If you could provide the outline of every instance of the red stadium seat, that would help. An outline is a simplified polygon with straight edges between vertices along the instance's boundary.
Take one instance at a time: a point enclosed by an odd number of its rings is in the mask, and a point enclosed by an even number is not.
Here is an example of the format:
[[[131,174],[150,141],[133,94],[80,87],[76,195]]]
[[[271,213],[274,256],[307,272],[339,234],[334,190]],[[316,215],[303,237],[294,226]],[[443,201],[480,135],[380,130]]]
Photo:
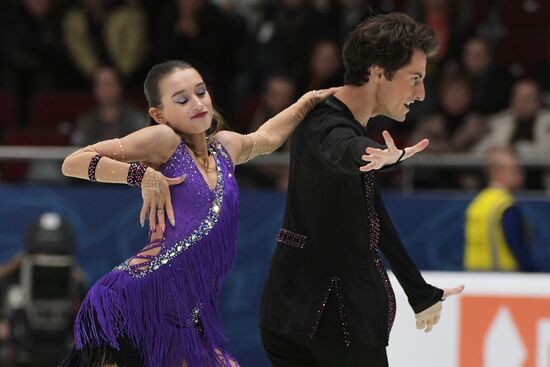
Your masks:
[[[4,128],[11,127],[15,123],[15,119],[16,103],[15,98],[9,92],[5,91],[0,91],[0,128]]]
[[[29,121],[29,126],[42,129],[51,128],[58,128],[60,123],[68,123],[73,126],[78,118],[92,108],[95,103],[93,97],[90,93],[76,92],[43,92],[33,96],[31,103]]]
[[[65,134],[62,134],[55,131],[43,129],[19,129],[11,128],[5,132],[4,137],[5,145],[18,146],[32,145],[37,146],[67,146],[69,137]],[[2,182],[21,182],[25,179],[29,165],[27,161],[19,161],[5,161],[1,163]]]
[[[528,73],[534,64],[546,60],[550,44],[549,37],[548,14],[550,14],[550,3],[546,1],[537,1],[533,2],[521,1],[501,1],[501,15],[500,20],[505,29],[506,33],[504,37],[499,43],[496,52],[496,58],[501,62],[508,65],[513,64],[520,64]]]

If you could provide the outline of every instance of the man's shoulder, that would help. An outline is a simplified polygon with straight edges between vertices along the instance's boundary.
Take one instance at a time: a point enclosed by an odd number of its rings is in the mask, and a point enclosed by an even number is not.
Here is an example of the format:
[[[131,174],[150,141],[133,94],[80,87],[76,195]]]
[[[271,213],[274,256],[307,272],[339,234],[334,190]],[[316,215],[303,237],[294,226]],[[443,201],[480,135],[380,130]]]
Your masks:
[[[333,128],[337,126],[347,126],[351,128],[355,128],[356,123],[343,111],[337,109],[332,106],[326,101],[318,104],[305,118],[301,126],[304,129],[314,131],[318,131]]]

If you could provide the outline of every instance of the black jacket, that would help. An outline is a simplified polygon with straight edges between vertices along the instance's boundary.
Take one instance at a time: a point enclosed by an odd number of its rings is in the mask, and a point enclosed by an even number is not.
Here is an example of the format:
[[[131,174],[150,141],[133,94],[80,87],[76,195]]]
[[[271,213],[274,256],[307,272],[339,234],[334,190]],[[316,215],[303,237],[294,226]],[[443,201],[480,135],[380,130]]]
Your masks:
[[[382,147],[366,136],[366,130],[354,118],[348,107],[335,97],[331,97],[311,111],[291,136],[289,182],[283,227],[278,237],[278,245],[273,255],[269,276],[263,294],[260,315],[260,326],[271,331],[314,338],[318,322],[323,315],[326,302],[337,302],[336,317],[340,320],[346,343],[352,342],[355,338],[372,345],[387,345],[389,333],[395,311],[393,294],[378,253],[381,250],[406,293],[414,312],[421,312],[441,299],[443,291],[426,283],[407,253],[373,183],[373,172],[363,173],[358,168],[366,164],[361,158],[367,146]]]

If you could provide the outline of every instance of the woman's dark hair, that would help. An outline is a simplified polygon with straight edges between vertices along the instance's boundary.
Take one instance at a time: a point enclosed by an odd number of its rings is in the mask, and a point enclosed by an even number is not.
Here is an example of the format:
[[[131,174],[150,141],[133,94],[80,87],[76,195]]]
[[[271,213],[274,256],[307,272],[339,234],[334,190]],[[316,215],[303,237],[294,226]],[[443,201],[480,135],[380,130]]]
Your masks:
[[[342,56],[345,70],[344,82],[348,85],[360,86],[369,81],[369,68],[373,65],[377,65],[384,69],[385,76],[388,80],[392,79],[396,71],[406,65],[411,61],[414,50],[419,50],[425,53],[428,58],[436,54],[439,44],[437,36],[433,28],[427,25],[418,23],[406,14],[400,13],[391,13],[391,14],[375,16],[364,21],[355,28],[348,36],[344,44]]]
[[[159,87],[159,84],[161,80],[177,70],[182,70],[191,68],[195,68],[192,65],[182,60],[172,60],[154,65],[150,70],[144,82],[144,93],[149,107],[157,107],[161,106],[161,99]],[[210,136],[215,134],[219,131],[225,129],[226,125],[225,121],[220,113],[214,108],[213,111],[212,126],[206,131],[206,135]],[[151,124],[153,125],[157,123],[151,117]]]

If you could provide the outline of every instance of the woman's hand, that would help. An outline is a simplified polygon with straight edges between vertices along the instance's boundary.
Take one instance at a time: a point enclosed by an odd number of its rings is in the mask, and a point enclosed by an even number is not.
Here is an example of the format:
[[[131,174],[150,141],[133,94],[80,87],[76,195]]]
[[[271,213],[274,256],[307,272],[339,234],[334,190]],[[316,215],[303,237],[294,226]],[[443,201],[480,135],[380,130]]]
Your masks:
[[[449,297],[457,295],[461,293],[464,289],[464,285],[460,285],[460,286],[452,288],[445,288],[444,293],[442,299],[430,307],[423,311],[419,313],[415,314],[416,320],[416,325],[417,329],[422,330],[426,332],[430,332],[435,325],[439,322],[441,314],[442,306],[442,302]]]
[[[326,89],[314,90],[310,91],[304,94],[300,99],[305,99],[308,101],[313,105],[322,101],[335,94],[341,87],[334,87]]]
[[[163,234],[165,229],[165,216],[167,216],[172,226],[175,226],[175,218],[171,201],[169,186],[181,184],[185,179],[185,175],[177,178],[170,178],[163,175],[159,172],[149,167],[148,167],[143,178],[141,187],[142,191],[143,204],[140,214],[140,222],[143,228],[147,214],[149,214],[149,223],[150,229],[155,233],[158,224],[160,227]]]
[[[385,166],[394,164],[398,162],[409,158],[426,148],[429,143],[429,139],[424,139],[412,146],[402,149],[398,149],[395,145],[394,141],[390,134],[386,130],[382,134],[384,138],[387,149],[381,149],[369,147],[366,150],[366,154],[362,156],[362,160],[370,162],[364,166],[360,167],[360,171],[366,172],[375,169],[380,169]]]

